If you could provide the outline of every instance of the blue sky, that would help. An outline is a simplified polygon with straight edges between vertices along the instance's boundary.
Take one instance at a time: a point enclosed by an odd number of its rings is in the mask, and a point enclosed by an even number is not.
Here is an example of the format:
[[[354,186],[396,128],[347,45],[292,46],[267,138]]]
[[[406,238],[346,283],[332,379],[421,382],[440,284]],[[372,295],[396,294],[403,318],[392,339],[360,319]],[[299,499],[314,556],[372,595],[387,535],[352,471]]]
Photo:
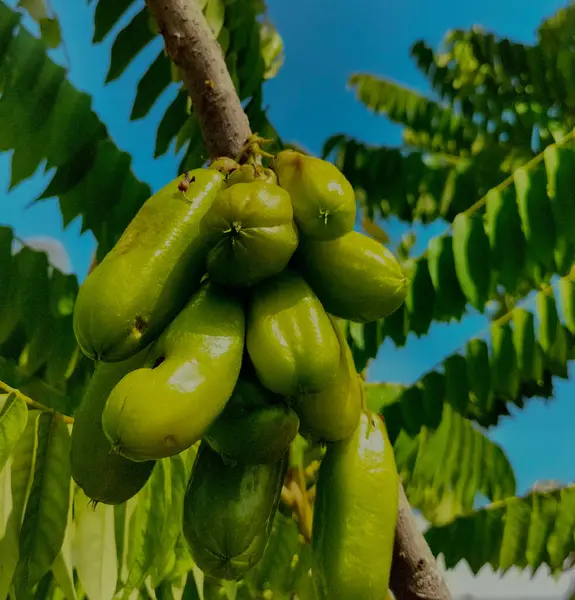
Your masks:
[[[427,83],[409,58],[409,45],[422,37],[435,48],[448,30],[478,25],[521,42],[533,42],[535,29],[542,20],[566,4],[566,0],[485,0],[467,3],[460,0],[405,0],[401,1],[357,0],[351,9],[349,0],[268,0],[270,15],[285,40],[286,61],[277,78],[267,83],[265,99],[270,108],[270,117],[282,136],[318,153],[325,138],[341,131],[369,142],[393,145],[400,143],[400,129],[367,111],[346,88],[347,77],[358,70],[387,77],[424,92],[428,91]],[[137,82],[159,49],[159,42],[145,49],[120,79],[104,87],[112,37],[97,46],[91,46],[93,3],[51,1],[62,25],[72,83],[93,96],[93,106],[119,147],[133,154],[133,171],[156,190],[174,176],[179,160],[172,152],[158,160],[152,158],[157,123],[175,94],[173,89],[164,94],[145,120],[128,122]],[[573,469],[568,444],[575,416],[575,405],[570,398],[574,390],[570,382],[557,382],[557,398],[549,405],[533,400],[517,418],[508,418],[489,435],[504,446],[517,472],[519,492],[525,492],[535,479],[573,480]],[[1,202],[0,223],[13,226],[21,238],[51,236],[62,242],[69,256],[72,270],[84,278],[94,246],[91,234],[79,236],[80,224],[76,221],[63,231],[56,200],[45,201],[25,211],[27,203],[42,191],[49,178],[39,173],[9,193],[10,153],[0,154],[0,187],[5,195]],[[409,339],[407,348],[398,349],[386,342],[370,371],[371,379],[410,383],[486,326],[482,316],[473,314],[456,326],[434,326],[429,336],[421,340]],[[395,242],[404,230],[394,222],[385,225]],[[419,252],[428,236],[423,236],[415,249]],[[129,11],[128,18],[139,9],[139,5]]]

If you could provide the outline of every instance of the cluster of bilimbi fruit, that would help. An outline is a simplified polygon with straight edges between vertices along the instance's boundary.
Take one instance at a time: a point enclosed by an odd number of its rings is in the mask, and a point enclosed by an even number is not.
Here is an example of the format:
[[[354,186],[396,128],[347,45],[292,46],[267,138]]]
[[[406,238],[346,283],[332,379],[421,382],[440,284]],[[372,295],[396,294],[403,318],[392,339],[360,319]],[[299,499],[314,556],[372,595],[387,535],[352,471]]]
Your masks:
[[[98,364],[74,421],[71,456],[74,480],[93,501],[117,505],[135,495],[147,481],[157,460],[178,454],[200,442],[185,497],[182,527],[194,561],[208,576],[238,580],[260,560],[267,544],[288,465],[289,446],[298,434],[328,447],[319,469],[312,528],[313,582],[319,599],[373,600],[386,598],[398,504],[398,475],[383,419],[365,409],[363,383],[337,319],[366,322],[385,317],[398,308],[405,299],[408,282],[394,255],[378,242],[353,230],[356,217],[355,193],[341,172],[331,163],[289,149],[271,157],[253,139],[243,165],[227,157],[182,175],[152,196],[140,209],[115,246],[82,284],[75,306],[74,329],[81,350]]]

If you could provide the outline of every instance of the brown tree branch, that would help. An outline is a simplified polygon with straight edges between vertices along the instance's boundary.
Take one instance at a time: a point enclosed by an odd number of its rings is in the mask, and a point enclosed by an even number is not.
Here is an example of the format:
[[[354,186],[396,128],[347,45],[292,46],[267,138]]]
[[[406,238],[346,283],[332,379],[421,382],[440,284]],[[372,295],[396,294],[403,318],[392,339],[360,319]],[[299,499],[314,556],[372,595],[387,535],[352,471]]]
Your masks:
[[[451,600],[451,595],[438,568],[434,557],[423,535],[418,528],[402,484],[399,484],[399,507],[390,580],[390,587],[396,598],[403,600]]]
[[[248,120],[242,108],[224,61],[222,53],[203,16],[193,0],[146,0],[149,9],[158,23],[168,54],[181,71],[195,110],[200,122],[205,145],[212,158],[223,156],[235,157],[241,153],[251,133]],[[425,539],[418,530],[402,487],[400,485],[400,502],[391,578],[391,589],[399,600],[452,600]],[[284,495],[294,502],[293,490],[286,489]]]
[[[238,156],[251,133],[248,119],[242,108],[227,68],[221,48],[215,39],[202,13],[193,0],[147,0],[148,7],[155,19],[164,38],[167,54],[180,69],[195,111],[200,123],[205,146],[211,157],[228,156]]]

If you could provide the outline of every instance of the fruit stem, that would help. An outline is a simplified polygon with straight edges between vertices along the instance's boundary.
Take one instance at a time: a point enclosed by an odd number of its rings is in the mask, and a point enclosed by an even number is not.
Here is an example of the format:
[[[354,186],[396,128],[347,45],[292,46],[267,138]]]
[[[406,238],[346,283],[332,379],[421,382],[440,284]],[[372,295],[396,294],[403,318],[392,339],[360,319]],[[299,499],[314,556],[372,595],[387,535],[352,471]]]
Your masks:
[[[43,405],[24,394],[17,389],[12,387],[0,380],[0,388],[7,392],[15,395],[25,402],[30,408],[47,412],[52,412],[56,418],[61,419],[65,423],[70,424],[74,423],[74,418],[57,412],[53,409]]]
[[[264,156],[272,159],[275,156],[261,149],[262,144],[270,143],[274,140],[264,138],[255,133],[250,135],[247,141],[235,159],[237,163],[241,163],[243,158],[245,158],[245,162],[256,165],[261,164],[261,157]]]
[[[311,543],[312,517],[312,513],[307,491],[306,479],[306,475],[304,467],[304,453],[307,443],[305,439],[298,435],[294,441],[290,446],[290,468],[288,472],[288,477],[287,484],[282,490],[282,498],[287,505],[296,515],[299,525],[300,532],[306,543]]]
[[[366,411],[367,409],[366,397],[364,384],[364,380],[360,375],[360,389],[361,405],[362,411]]]

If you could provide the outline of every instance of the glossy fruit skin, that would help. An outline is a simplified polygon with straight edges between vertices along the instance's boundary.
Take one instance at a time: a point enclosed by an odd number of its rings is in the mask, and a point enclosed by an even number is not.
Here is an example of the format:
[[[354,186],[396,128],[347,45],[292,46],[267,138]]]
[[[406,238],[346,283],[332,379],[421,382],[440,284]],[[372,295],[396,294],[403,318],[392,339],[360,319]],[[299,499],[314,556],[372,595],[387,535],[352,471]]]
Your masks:
[[[290,193],[293,205],[295,220],[302,236],[320,240],[331,240],[351,231],[354,227],[356,215],[356,204],[354,190],[346,178],[332,163],[291,150],[284,150],[277,155],[272,166],[278,177],[279,184]]]
[[[348,344],[335,319],[330,317],[331,322],[338,337],[340,348],[340,360],[334,381],[325,389],[317,393],[307,394],[299,394],[293,398],[292,404],[300,419],[300,432],[315,441],[322,442],[332,442],[344,439],[351,435],[358,425],[361,413],[363,386],[361,377],[356,371],[351,351]]]
[[[276,174],[270,169],[266,168],[256,171],[253,165],[248,164],[244,164],[229,174],[226,181],[226,185],[229,186],[239,183],[244,183],[258,180],[277,185],[278,183]]]
[[[396,258],[389,250],[378,242],[358,232],[353,231],[335,240],[327,242],[306,241],[301,243],[297,258],[298,268],[312,287],[328,313],[337,317],[357,322],[371,322],[390,315],[401,306],[407,295],[409,281]]]
[[[318,600],[384,600],[387,595],[398,507],[398,489],[399,481],[392,448],[383,421],[379,416],[366,411],[362,413],[359,425],[351,437],[329,445],[319,470],[313,522],[312,547],[312,576]]]
[[[145,366],[126,375],[112,390],[104,410],[102,420],[105,433],[115,449],[126,457],[137,461],[162,458],[175,455],[197,442],[222,411],[234,388],[240,371],[245,335],[245,321],[243,304],[238,298],[213,283],[208,282],[203,284],[185,307],[151,347]]]
[[[145,361],[148,349],[144,350],[125,361],[113,363],[98,363],[79,407],[74,416],[74,425],[72,429],[70,461],[73,479],[89,498],[96,502],[107,504],[120,504],[130,499],[142,488],[151,474],[156,461],[134,462],[112,451],[111,444],[104,434],[102,426],[102,413],[107,399],[114,386],[129,372],[140,367]]]
[[[237,183],[220,192],[201,221],[201,231],[210,250],[207,259],[207,270],[212,280],[225,285],[244,287],[250,286],[268,277],[280,272],[285,268],[296,249],[298,244],[298,232],[293,220],[293,211],[289,194],[276,185],[262,181],[245,182]]]
[[[240,578],[261,559],[270,536],[273,520],[276,513],[288,464],[287,453],[278,461],[272,464],[248,465],[226,463],[220,455],[212,450],[206,442],[202,442],[198,451],[184,502],[183,531],[194,561],[206,575],[231,580]]]
[[[187,191],[180,191],[179,186],[187,176],[182,175],[148,199],[125,230],[118,242],[81,285],[74,310],[74,329],[77,340],[84,354],[93,359],[108,362],[120,361],[130,357],[153,341],[182,308],[198,286],[205,271],[206,247],[199,235],[199,223],[224,183],[224,176],[216,170],[199,169],[188,172]]]
[[[298,393],[318,392],[326,388],[335,378],[340,357],[340,350],[337,337],[328,316],[309,285],[294,271],[286,270],[279,275],[266,280],[254,288],[248,305],[246,346],[259,380],[267,389],[284,396],[292,396]]]
[[[274,463],[282,457],[297,434],[299,426],[298,416],[288,405],[281,396],[274,394],[262,386],[256,378],[250,378],[240,375],[233,393],[223,412],[204,435],[204,439],[212,449],[231,460],[247,464],[255,464]]]

